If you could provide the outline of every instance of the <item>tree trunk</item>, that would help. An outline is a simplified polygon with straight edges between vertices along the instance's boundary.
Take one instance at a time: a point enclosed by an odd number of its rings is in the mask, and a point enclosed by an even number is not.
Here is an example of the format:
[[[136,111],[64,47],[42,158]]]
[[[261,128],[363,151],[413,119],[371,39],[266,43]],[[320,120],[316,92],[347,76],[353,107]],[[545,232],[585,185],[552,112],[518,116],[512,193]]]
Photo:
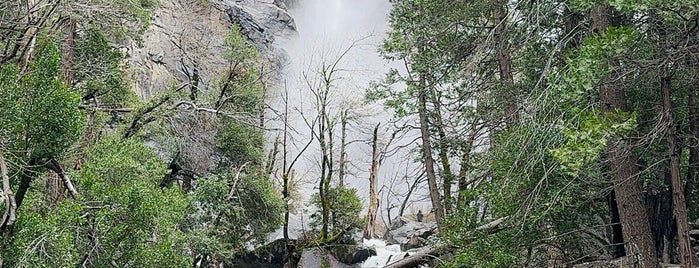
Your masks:
[[[628,139],[621,139],[614,141],[610,141],[608,147],[608,154],[611,164],[614,186],[625,245],[626,254],[636,260],[636,266],[653,268],[658,267],[658,262],[654,243],[652,239],[648,216],[643,201],[644,196],[639,180],[639,170],[636,164],[636,157]],[[609,73],[602,80],[599,87],[599,97],[602,114],[629,112],[626,101],[625,91],[618,83],[618,78]],[[611,25],[611,13],[609,7],[605,5],[599,5],[592,8],[590,15],[592,20],[591,27],[594,33],[604,32]],[[617,65],[610,61],[612,66]]]
[[[683,268],[691,268],[693,259],[690,237],[689,236],[690,227],[689,226],[684,193],[682,183],[680,177],[680,165],[679,154],[677,151],[677,142],[676,131],[672,113],[671,92],[671,75],[667,69],[663,67],[661,78],[661,87],[663,98],[663,111],[666,127],[667,125],[667,139],[668,153],[670,160],[670,169],[672,189],[672,194],[673,206],[675,210],[675,214],[677,229],[677,233],[679,245],[679,253],[681,264]]]
[[[2,196],[5,208],[5,211],[2,212],[2,218],[0,218],[0,230],[4,230],[8,227],[12,226],[16,219],[16,213],[17,205],[15,201],[15,197],[12,191],[9,178],[7,165],[2,152],[0,149],[0,173],[2,181]],[[1,255],[0,257],[0,263],[2,260]],[[0,148],[2,148],[1,144],[0,142]],[[0,254],[3,252],[0,250]]]
[[[372,163],[370,171],[369,183],[370,187],[369,198],[370,204],[369,202],[368,213],[366,219],[366,223],[364,231],[364,238],[367,239],[377,238],[378,236],[376,232],[376,214],[378,210],[377,183],[377,174],[379,166],[379,156],[377,140],[378,140],[378,132],[380,124],[377,124],[373,131],[372,148]]]
[[[28,69],[29,64],[33,59],[36,42],[36,37],[38,33],[39,23],[38,19],[39,9],[38,5],[37,0],[26,0],[27,8],[27,16],[29,28],[26,34],[27,38],[26,54],[24,54],[24,59],[23,71]]]
[[[438,94],[433,85],[431,85],[432,93],[432,101],[434,108],[436,124],[435,126],[437,130],[439,138],[439,143],[438,154],[443,170],[443,196],[445,211],[448,215],[452,209],[452,193],[451,187],[455,179],[455,175],[452,171],[450,161],[448,155],[447,141],[441,110],[441,104],[437,94]]]
[[[512,69],[511,57],[509,52],[508,43],[507,23],[504,5],[500,0],[493,0],[492,4],[493,10],[493,20],[495,24],[494,37],[494,41],[496,45],[496,50],[499,69],[500,80],[507,91],[505,95],[509,97],[505,100],[506,108],[505,121],[507,130],[519,121],[517,112],[518,108],[514,92],[514,83]]]
[[[340,188],[344,187],[344,181],[346,165],[346,148],[347,144],[346,139],[346,131],[348,120],[347,115],[348,117],[348,110],[344,110],[341,115],[341,144],[339,160],[338,180],[339,180],[338,184]]]
[[[434,166],[434,160],[432,156],[431,140],[430,140],[428,128],[429,128],[429,123],[427,118],[426,95],[425,79],[424,75],[420,75],[420,80],[418,86],[419,94],[418,92],[419,117],[423,154],[423,158],[426,170],[426,174],[428,179],[428,184],[431,201],[437,223],[440,228],[443,226],[444,214],[444,210],[442,206],[440,195],[436,180],[436,176]]]
[[[0,172],[2,183],[2,193],[1,197],[4,204],[5,209],[2,213],[2,218],[0,218],[0,237],[4,240],[2,244],[0,244],[0,267],[3,267],[3,258],[2,253],[4,252],[6,243],[5,234],[5,230],[12,227],[16,219],[16,213],[17,205],[15,201],[14,195],[11,189],[7,166],[2,152],[0,149]],[[3,148],[1,141],[0,143],[0,148]]]
[[[465,200],[462,191],[467,190],[470,183],[467,180],[467,176],[469,165],[469,160],[471,151],[477,135],[478,135],[478,128],[476,124],[472,122],[467,142],[462,145],[462,155],[460,164],[460,168],[458,180],[458,187],[459,193],[457,203],[458,201],[458,205],[464,204]]]
[[[613,189],[608,196],[608,204],[610,211],[611,240],[613,248],[612,251],[615,258],[619,258],[625,256],[624,244],[623,233],[619,217],[619,210],[617,206],[616,196]]]
[[[696,98],[696,91],[691,89],[688,95],[689,125],[691,134],[688,144],[689,148],[689,167],[688,167],[686,184],[684,189],[684,193],[686,198],[686,207],[692,207],[692,198],[695,184],[699,169],[699,115],[697,111]]]
[[[63,22],[63,36],[61,62],[61,67],[65,80],[65,84],[70,87],[72,85],[73,73],[73,64],[75,43],[76,25],[75,20],[71,17],[66,17]]]

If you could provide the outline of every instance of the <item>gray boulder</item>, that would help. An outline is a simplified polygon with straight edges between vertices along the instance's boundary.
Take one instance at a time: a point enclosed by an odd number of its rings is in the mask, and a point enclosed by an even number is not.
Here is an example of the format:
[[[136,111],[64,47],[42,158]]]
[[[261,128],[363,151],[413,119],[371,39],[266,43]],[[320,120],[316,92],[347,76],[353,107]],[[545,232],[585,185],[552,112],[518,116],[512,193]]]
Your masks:
[[[304,250],[298,263],[298,268],[323,268],[327,267],[332,268],[349,268],[354,267],[343,263],[342,263],[335,258],[330,252],[321,248],[311,248]]]
[[[433,222],[416,222],[412,221],[408,222],[399,228],[390,231],[391,235],[396,242],[400,244],[408,243],[411,238],[415,236],[420,237],[425,239],[432,235],[436,229],[437,225]]]
[[[345,264],[349,264],[350,265],[360,263],[366,261],[369,257],[377,255],[376,249],[362,246],[358,245],[335,245],[330,248],[332,255],[339,261]]]

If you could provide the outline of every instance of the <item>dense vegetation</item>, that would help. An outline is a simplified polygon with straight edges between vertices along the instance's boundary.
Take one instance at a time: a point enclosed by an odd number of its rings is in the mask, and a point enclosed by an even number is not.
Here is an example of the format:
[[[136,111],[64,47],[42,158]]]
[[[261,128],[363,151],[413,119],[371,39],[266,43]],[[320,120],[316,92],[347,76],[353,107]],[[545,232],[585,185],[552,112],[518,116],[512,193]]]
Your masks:
[[[430,246],[447,258],[438,264],[448,267],[556,267],[625,256],[636,267],[659,267],[659,261],[691,267],[694,254],[689,236],[690,222],[699,218],[699,113],[697,109],[699,1],[626,0],[605,1],[391,0],[390,30],[379,52],[387,59],[405,63],[366,91],[367,102],[381,103],[395,115],[392,124],[419,131],[416,159],[425,175],[441,242]],[[366,226],[366,237],[376,237],[376,173],[387,151],[377,143],[379,125],[374,129],[370,209],[367,218],[358,217],[363,207],[356,190],[343,185],[347,169],[345,133],[350,111],[332,107],[332,90],[336,90],[341,57],[324,61],[319,71],[305,77],[314,111],[303,118],[310,129],[309,137],[289,138],[289,107],[275,113],[284,124],[270,152],[265,153],[265,98],[268,90],[259,53],[234,24],[223,42],[223,59],[230,67],[204,90],[196,67],[190,77],[143,101],[131,89],[125,57],[113,44],[138,38],[149,25],[154,1],[25,1],[0,2],[0,166],[2,185],[0,196],[0,267],[215,267],[232,264],[233,257],[265,242],[268,234],[283,226],[286,258],[299,256],[289,253],[289,214],[294,210],[295,164],[311,143],[320,147],[312,156],[322,171],[313,179],[318,191],[307,204],[317,207],[310,220],[315,231],[297,249],[337,242],[349,230]]]
[[[194,264],[207,267],[230,262],[235,254],[246,251],[246,247],[265,242],[268,234],[282,225],[284,202],[265,170],[264,137],[257,123],[262,112],[263,86],[259,79],[257,51],[234,26],[224,40],[224,60],[237,67],[217,75],[222,77],[215,91],[197,92],[197,83],[191,83],[158,90],[163,92],[147,101],[140,100],[133,92],[123,54],[114,47],[115,42],[138,41],[142,32],[148,27],[154,2],[148,1],[5,1],[0,4],[2,38],[0,44],[0,161],[2,172],[2,193],[0,197],[0,267],[188,267]],[[186,133],[194,126],[207,132]]]
[[[422,161],[425,165],[433,207],[444,238],[457,255],[449,267],[565,266],[590,260],[628,256],[636,267],[658,267],[658,261],[679,263],[691,268],[692,258],[688,220],[698,218],[696,185],[699,150],[696,142],[699,132],[696,101],[697,67],[697,26],[699,7],[695,1],[452,1],[394,0],[390,18],[391,29],[381,51],[386,58],[404,62],[406,70],[395,70],[368,92],[368,99],[381,102],[395,111],[395,121],[419,126],[422,133]],[[393,87],[397,83],[405,83],[408,88]]]

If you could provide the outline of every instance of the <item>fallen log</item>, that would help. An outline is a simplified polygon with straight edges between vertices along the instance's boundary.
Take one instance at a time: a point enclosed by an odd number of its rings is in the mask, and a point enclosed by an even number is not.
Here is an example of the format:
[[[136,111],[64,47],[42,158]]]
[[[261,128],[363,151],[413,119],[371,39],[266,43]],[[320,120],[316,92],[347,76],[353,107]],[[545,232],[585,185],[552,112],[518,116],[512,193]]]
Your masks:
[[[436,249],[429,248],[421,251],[390,264],[386,265],[384,268],[401,268],[416,267],[427,262],[432,259],[438,257],[438,253]]]
[[[402,259],[387,265],[383,268],[409,268],[416,267],[438,257],[443,253],[449,251],[449,248],[441,248],[435,249],[429,247],[421,251],[415,253]],[[500,225],[510,217],[502,217],[480,226],[475,229],[474,232],[486,232],[490,234],[498,232],[500,229]]]

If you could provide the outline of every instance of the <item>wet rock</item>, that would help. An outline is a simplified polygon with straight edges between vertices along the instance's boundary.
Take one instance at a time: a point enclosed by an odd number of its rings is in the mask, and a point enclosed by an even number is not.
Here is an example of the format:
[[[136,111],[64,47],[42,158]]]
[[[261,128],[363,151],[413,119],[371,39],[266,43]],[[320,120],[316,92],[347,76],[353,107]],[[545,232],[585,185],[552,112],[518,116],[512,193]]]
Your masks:
[[[338,245],[330,248],[330,250],[333,256],[342,263],[351,265],[363,262],[368,259],[368,258],[377,254],[376,249],[357,245]]]
[[[248,253],[235,256],[232,261],[233,267],[250,268],[266,268],[283,267],[288,262],[288,258],[285,256],[287,251],[292,252],[295,248],[291,246],[287,250],[285,240],[280,239],[255,249]]]
[[[349,268],[354,267],[343,263],[342,263],[335,258],[330,252],[321,248],[311,248],[304,250],[298,263],[298,268],[323,268],[327,267],[332,268]]]
[[[421,248],[425,246],[426,239],[423,238],[417,235],[412,235],[408,240],[407,242],[403,243],[400,244],[401,251],[407,251],[412,249]]]
[[[410,221],[406,218],[401,216],[399,216],[397,217],[391,221],[392,223],[390,229],[391,230],[396,230],[402,227]]]
[[[396,242],[400,244],[404,244],[408,242],[411,237],[415,236],[420,237],[425,239],[432,235],[437,226],[435,222],[408,222],[399,228],[390,231],[393,238]]]

